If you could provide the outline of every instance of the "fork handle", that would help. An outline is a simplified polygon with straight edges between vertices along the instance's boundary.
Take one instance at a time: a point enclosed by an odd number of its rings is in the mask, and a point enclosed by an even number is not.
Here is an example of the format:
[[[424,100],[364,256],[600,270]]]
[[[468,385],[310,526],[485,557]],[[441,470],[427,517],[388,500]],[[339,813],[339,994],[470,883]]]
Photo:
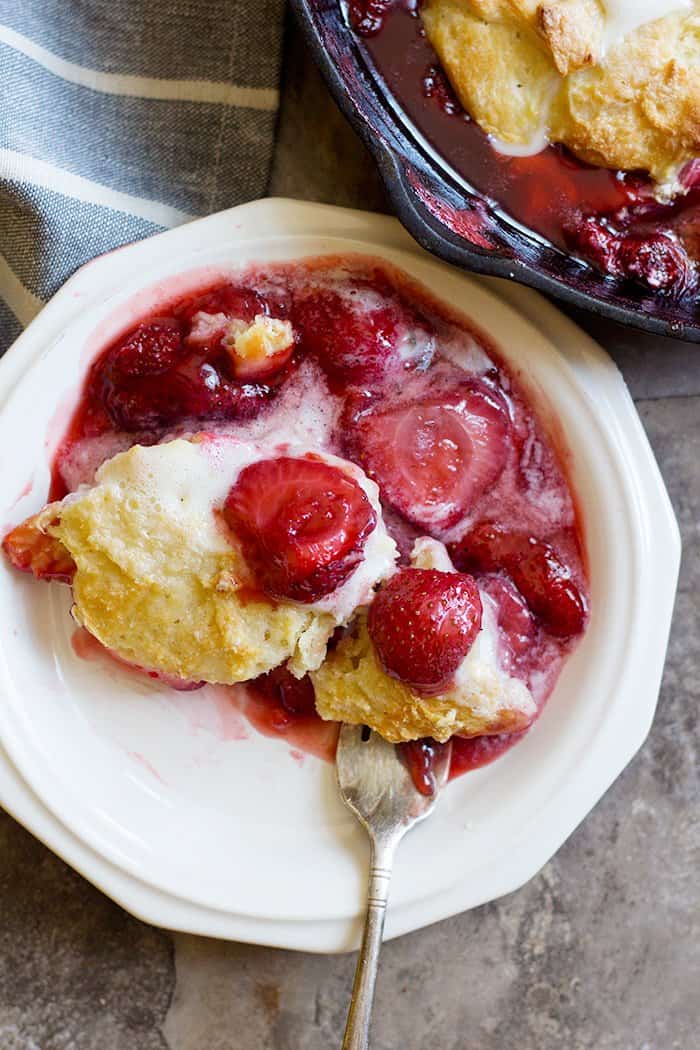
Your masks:
[[[372,839],[365,925],[357,965],[343,1043],[342,1050],[368,1050],[370,1021],[391,876],[396,842],[377,842]]]

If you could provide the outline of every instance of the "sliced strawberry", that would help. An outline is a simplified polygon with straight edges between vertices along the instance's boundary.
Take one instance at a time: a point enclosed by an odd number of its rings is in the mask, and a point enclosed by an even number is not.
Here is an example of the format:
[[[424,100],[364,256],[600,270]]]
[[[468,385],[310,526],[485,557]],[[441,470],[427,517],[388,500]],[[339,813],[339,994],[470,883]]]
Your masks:
[[[457,567],[466,570],[491,572],[502,570],[509,575],[533,612],[542,619],[551,633],[561,637],[570,637],[583,632],[586,619],[586,600],[570,576],[571,572],[549,544],[525,533],[512,532],[495,523],[485,522],[477,526],[449,550]]]
[[[199,420],[247,419],[255,415],[272,393],[269,387],[262,384],[234,382],[228,379],[214,363],[193,358],[167,377],[174,384],[183,383],[185,387],[182,409],[177,419],[186,416]]]
[[[365,470],[379,485],[383,499],[415,524],[427,530],[448,528],[470,511],[479,499],[499,478],[507,459],[510,425],[505,404],[497,394],[477,380],[464,385],[447,397],[430,397],[389,408],[372,408],[360,416],[349,442]]]
[[[342,470],[318,459],[281,457],[252,463],[242,471],[230,492],[224,507],[224,518],[241,543],[244,555],[264,591],[270,596],[307,603],[316,601],[335,590],[346,580],[361,561],[365,541],[376,525],[376,515],[363,489]]]
[[[523,594],[531,608],[547,625],[550,632],[561,637],[570,637],[583,632],[586,619],[586,604],[582,594],[571,578],[570,573],[549,544],[530,539],[527,551],[514,567],[512,574],[515,584]]]
[[[498,575],[485,577],[482,582],[483,586],[496,603],[498,627],[505,637],[514,658],[519,660],[526,656],[532,648],[536,633],[536,628],[533,616],[524,598],[509,578]]]
[[[464,571],[496,572],[516,563],[523,550],[523,545],[528,539],[527,535],[507,531],[503,526],[490,522],[483,522],[475,527],[458,542],[447,547],[455,565]]]
[[[482,606],[476,581],[469,575],[428,569],[406,568],[394,575],[380,590],[370,607],[368,629],[378,657],[387,674],[418,690],[435,693],[447,686],[470,649],[481,627]]]
[[[111,367],[115,374],[124,377],[138,377],[162,374],[172,367],[183,356],[184,346],[179,324],[175,320],[163,319],[140,325],[126,337],[122,343],[109,355]]]
[[[41,531],[37,524],[37,516],[32,516],[9,532],[3,540],[2,548],[11,564],[19,570],[32,573],[37,579],[48,580],[55,580],[66,583],[71,583],[76,569],[75,563],[69,553],[59,540]]]
[[[137,327],[124,340],[101,357],[92,369],[91,388],[95,401],[102,404],[114,426],[128,432],[159,429],[189,419],[200,421],[250,418],[271,394],[269,389],[253,382],[253,375],[233,375],[223,338],[233,317],[245,327],[258,318],[267,322],[267,304],[257,293],[249,289],[228,285],[189,305],[180,318],[158,318]],[[194,307],[208,302],[213,312],[218,305],[230,312],[203,313]],[[184,338],[181,330],[203,325],[196,339]],[[265,374],[280,370],[281,362],[276,359],[271,369],[266,362]]]
[[[318,358],[323,368],[333,377],[345,383],[361,385],[379,383],[394,367],[401,367],[402,362],[399,350],[399,341],[416,323],[415,318],[405,318],[397,303],[384,302],[380,305],[363,300],[364,287],[359,282],[350,297],[331,290],[319,291],[302,300],[297,306],[294,316],[295,326],[299,329],[302,346]]]
[[[271,394],[268,388],[252,384],[236,384],[226,379],[214,365],[195,359],[161,375],[126,378],[119,377],[108,371],[97,378],[103,403],[116,428],[129,432],[147,430],[175,424],[185,419],[206,420],[250,418]]]

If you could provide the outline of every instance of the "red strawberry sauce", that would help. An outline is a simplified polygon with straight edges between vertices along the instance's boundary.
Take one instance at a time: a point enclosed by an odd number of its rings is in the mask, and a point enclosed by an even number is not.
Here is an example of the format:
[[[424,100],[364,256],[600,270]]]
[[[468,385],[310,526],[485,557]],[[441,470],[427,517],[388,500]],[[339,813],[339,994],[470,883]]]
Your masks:
[[[527,683],[541,709],[585,619],[586,583],[579,522],[562,463],[552,440],[489,338],[398,270],[370,258],[351,256],[250,268],[216,284],[160,304],[157,315],[145,317],[94,357],[69,426],[54,458],[51,496],[56,499],[90,481],[101,462],[136,442],[153,443],[183,434],[222,432],[253,440],[272,435],[275,441],[297,442],[356,461],[378,482],[386,521],[405,561],[417,535],[430,535],[447,543],[460,565],[464,562],[496,609],[502,664]],[[256,509],[255,491],[296,492],[299,466],[281,459],[255,471],[254,485],[240,484],[227,510],[232,521],[252,521],[249,543],[260,560],[261,584],[305,598],[305,588],[330,586],[354,566],[372,516],[354,488],[337,495],[350,507],[348,532],[338,533],[330,497],[335,471],[317,466],[311,510],[286,499],[268,522],[269,500]],[[321,756],[331,755],[336,731],[315,714],[311,681],[298,682],[283,668],[250,685],[224,690],[232,705],[263,733],[286,737],[291,744]],[[294,332],[294,354],[281,356],[276,372],[240,380],[222,337],[227,319],[251,320],[260,315],[291,321]],[[524,734],[454,741],[452,775],[490,763]],[[481,525],[495,522],[507,539],[500,542],[508,555],[464,551],[465,538]],[[432,741],[411,745],[404,753],[419,788],[430,791]],[[479,595],[458,584],[461,624],[458,641],[467,648],[472,623],[480,622]],[[555,621],[563,584],[581,596],[583,619],[560,629]],[[274,530],[286,514],[291,523],[282,537],[291,550],[282,576],[274,565]],[[327,560],[315,566],[304,538],[307,530]],[[546,552],[545,568],[531,567],[532,550]],[[454,670],[443,653],[435,681]],[[420,668],[423,679],[431,680],[431,668]]]
[[[509,156],[495,150],[484,132],[462,109],[423,30],[419,15],[420,0],[349,0],[349,22],[368,60],[415,127],[456,172],[513,218],[558,247],[579,256],[611,276],[625,278],[676,298],[697,293],[700,251],[697,232],[700,209],[700,172],[697,161],[688,165],[680,178],[689,191],[666,205],[655,201],[651,181],[642,172],[625,172],[589,166],[556,144],[532,156]],[[451,216],[445,204],[429,198],[428,189],[417,183],[416,192],[459,233],[476,243],[489,246],[488,223],[465,225],[464,212]]]

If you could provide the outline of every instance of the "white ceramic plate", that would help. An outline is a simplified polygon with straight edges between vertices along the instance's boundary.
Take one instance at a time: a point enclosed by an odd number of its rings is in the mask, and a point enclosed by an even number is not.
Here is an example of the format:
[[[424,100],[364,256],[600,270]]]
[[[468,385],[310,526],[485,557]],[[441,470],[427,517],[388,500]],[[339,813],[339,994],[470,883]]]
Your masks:
[[[572,481],[582,504],[591,576],[592,616],[587,635],[566,668],[540,720],[524,741],[498,761],[449,785],[433,818],[409,836],[399,851],[387,929],[392,937],[494,898],[520,886],[548,860],[631,758],[647,734],[654,713],[677,577],[680,549],[678,531],[661,478],[623,381],[606,355],[536,294],[500,283],[475,281],[425,255],[391,219],[314,205],[270,199],[221,213],[100,258],[74,276],[24,334],[0,364],[0,525],[5,528],[42,506],[46,496],[49,452],[71,405],[95,343],[123,313],[157,301],[159,282],[204,266],[229,271],[247,263],[349,251],[382,255],[473,317],[493,336],[544,412],[555,411],[570,449]],[[285,742],[262,737],[224,712],[206,690],[183,695],[74,656],[68,590],[60,585],[39,585],[2,566],[0,570],[0,741],[0,796],[8,809],[90,879],[142,918],[175,928],[292,948],[339,951],[355,944],[363,894],[365,845],[362,834],[336,797],[332,766],[293,753]]]

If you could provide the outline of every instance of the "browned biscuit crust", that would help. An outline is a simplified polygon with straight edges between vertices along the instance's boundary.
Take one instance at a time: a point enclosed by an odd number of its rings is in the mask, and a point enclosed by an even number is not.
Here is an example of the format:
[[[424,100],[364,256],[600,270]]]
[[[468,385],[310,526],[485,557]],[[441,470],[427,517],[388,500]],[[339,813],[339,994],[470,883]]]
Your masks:
[[[671,186],[681,165],[700,151],[700,2],[694,3],[692,11],[672,14],[636,29],[603,53],[603,9],[597,0],[551,0],[547,4],[520,0],[428,0],[421,11],[426,30],[463,105],[488,133],[508,144],[527,144],[544,131],[551,140],[563,143],[587,162],[612,168],[647,170],[658,182]]]

